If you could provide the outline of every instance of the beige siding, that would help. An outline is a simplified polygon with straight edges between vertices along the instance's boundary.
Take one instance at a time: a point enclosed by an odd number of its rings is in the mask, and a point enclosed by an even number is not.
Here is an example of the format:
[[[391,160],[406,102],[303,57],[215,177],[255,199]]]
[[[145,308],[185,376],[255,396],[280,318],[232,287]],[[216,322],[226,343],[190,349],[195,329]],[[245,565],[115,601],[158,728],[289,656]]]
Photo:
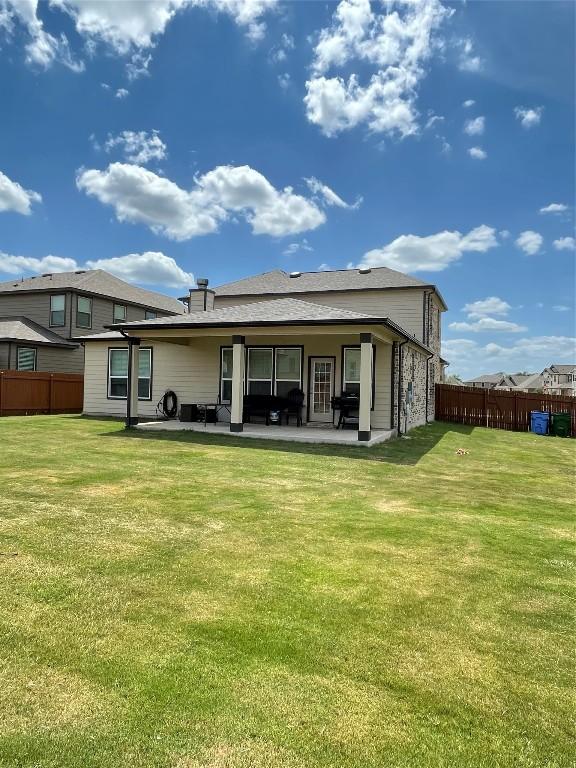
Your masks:
[[[231,337],[194,339],[190,346],[160,342],[148,344],[143,340],[142,345],[153,347],[153,371],[152,400],[139,402],[139,415],[153,417],[156,412],[154,407],[168,388],[177,394],[180,403],[189,402],[216,401],[219,390],[220,346],[231,346]],[[85,395],[84,412],[88,414],[105,414],[125,416],[126,400],[108,400],[107,393],[108,348],[123,345],[104,342],[87,342],[86,349],[85,382],[84,391]],[[303,390],[308,394],[308,366],[310,357],[330,356],[335,358],[335,394],[339,394],[341,389],[341,363],[343,346],[358,344],[356,336],[316,336],[304,338],[300,336],[270,336],[246,337],[246,346],[304,346],[303,371]],[[390,428],[390,410],[391,345],[377,342],[375,357],[375,394],[372,422],[372,428]]]
[[[76,311],[77,303],[76,296],[73,297],[72,337],[89,335],[97,333],[101,333],[106,330],[106,326],[110,326],[114,322],[113,317],[113,310],[114,304],[124,304],[127,308],[127,321],[135,321],[145,319],[145,308],[117,300],[98,297],[92,297],[92,327],[89,329],[78,327],[76,323]],[[167,313],[153,309],[159,317],[167,315]],[[80,292],[80,296],[85,295]]]
[[[372,314],[389,318],[418,339],[422,341],[423,325],[423,289],[403,289],[401,290],[375,291],[348,291],[290,294],[292,298],[333,307],[343,308],[363,313]],[[251,297],[215,297],[215,309],[229,306],[245,304],[273,299],[273,296]]]

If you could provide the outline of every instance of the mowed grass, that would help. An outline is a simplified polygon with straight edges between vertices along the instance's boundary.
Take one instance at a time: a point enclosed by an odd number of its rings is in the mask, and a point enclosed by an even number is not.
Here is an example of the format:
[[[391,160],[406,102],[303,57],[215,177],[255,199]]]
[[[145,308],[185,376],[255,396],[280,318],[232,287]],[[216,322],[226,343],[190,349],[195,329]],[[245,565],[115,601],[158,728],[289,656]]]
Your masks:
[[[125,432],[119,422],[66,416],[0,419],[0,767],[5,768],[262,768],[464,766],[556,767],[573,765],[572,618],[575,441],[442,424],[416,430],[411,436],[372,449],[313,447],[177,433],[159,434]]]

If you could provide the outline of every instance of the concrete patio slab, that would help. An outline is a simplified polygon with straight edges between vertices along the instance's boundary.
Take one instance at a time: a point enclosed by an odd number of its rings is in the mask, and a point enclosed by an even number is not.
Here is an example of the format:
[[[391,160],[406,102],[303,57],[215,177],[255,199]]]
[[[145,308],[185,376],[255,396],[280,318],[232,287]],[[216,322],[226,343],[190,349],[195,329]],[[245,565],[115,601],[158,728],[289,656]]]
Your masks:
[[[366,447],[370,447],[390,439],[396,435],[395,430],[372,430],[370,441],[357,441],[357,430],[337,430],[329,424],[324,427],[312,426],[266,426],[262,424],[245,424],[243,432],[235,433],[230,433],[228,423],[206,424],[175,421],[160,421],[142,422],[137,425],[136,429],[148,431],[190,431],[205,434],[230,436],[234,437],[318,444],[328,444]]]

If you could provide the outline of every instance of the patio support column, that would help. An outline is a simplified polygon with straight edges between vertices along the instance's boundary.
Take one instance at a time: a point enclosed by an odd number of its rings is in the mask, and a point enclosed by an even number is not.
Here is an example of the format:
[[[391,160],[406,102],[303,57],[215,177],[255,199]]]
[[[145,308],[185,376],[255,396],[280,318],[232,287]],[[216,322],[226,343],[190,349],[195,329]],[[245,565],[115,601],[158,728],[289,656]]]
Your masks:
[[[232,377],[231,400],[231,409],[230,432],[243,432],[243,412],[244,378],[245,346],[245,336],[234,335],[232,338],[233,348],[233,366]]]
[[[358,441],[369,441],[371,438],[371,409],[372,381],[373,341],[372,334],[368,333],[360,333],[360,340],[361,353],[360,364],[360,388],[359,411]]]
[[[139,366],[139,353],[140,339],[136,338],[128,338],[128,365],[127,388],[127,401],[125,427],[129,428],[138,424],[138,388]]]

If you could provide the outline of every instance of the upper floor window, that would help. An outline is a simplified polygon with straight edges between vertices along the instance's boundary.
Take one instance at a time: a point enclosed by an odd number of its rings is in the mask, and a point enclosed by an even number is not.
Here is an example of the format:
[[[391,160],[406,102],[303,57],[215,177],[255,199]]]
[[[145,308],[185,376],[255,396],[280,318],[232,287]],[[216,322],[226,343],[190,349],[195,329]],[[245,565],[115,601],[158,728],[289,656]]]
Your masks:
[[[92,326],[92,299],[84,296],[77,296],[77,304],[76,323],[77,327],[90,329]]]
[[[37,353],[36,348],[30,347],[17,347],[17,371],[36,371],[36,367]]]
[[[50,295],[50,318],[49,325],[53,327],[63,327],[65,324],[65,308],[66,298],[64,293],[60,295]]]
[[[157,313],[154,311],[150,310],[146,310],[145,313],[145,319],[148,320],[152,320],[157,318]]]
[[[113,322],[122,322],[126,320],[127,314],[127,310],[126,305],[114,304],[113,307]]]

